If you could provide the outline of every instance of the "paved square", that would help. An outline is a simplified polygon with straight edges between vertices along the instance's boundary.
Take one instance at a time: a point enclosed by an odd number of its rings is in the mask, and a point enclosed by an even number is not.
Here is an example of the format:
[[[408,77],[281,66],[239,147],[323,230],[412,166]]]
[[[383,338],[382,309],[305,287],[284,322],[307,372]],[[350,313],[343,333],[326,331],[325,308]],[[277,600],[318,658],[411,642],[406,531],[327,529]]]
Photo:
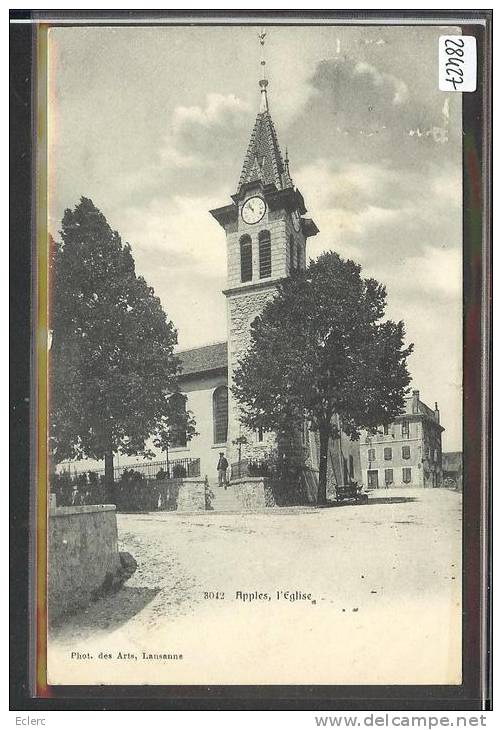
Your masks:
[[[128,551],[138,560],[138,570],[119,593],[106,597],[58,628],[50,644],[50,669],[63,678],[68,670],[69,650],[78,647],[83,651],[136,652],[138,660],[101,662],[101,675],[94,664],[69,662],[82,681],[132,682],[214,684],[279,683],[371,684],[376,683],[459,683],[461,678],[461,495],[444,489],[373,491],[369,505],[344,504],[327,508],[286,508],[260,513],[229,514],[191,513],[118,514],[120,548]],[[182,654],[183,660],[143,659],[141,654]]]

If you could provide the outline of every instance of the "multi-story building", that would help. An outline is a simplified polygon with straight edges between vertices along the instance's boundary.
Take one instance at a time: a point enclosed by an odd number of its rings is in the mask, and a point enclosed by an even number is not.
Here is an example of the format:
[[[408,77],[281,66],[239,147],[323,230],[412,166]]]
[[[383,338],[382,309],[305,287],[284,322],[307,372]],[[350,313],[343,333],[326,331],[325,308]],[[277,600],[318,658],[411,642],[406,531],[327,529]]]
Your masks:
[[[444,429],[440,423],[440,416],[437,404],[433,410],[420,400],[419,391],[415,389],[411,396],[406,399],[404,412],[391,423],[381,426],[374,435],[368,432],[363,433],[360,440],[361,467],[364,486],[369,489],[396,487],[439,487],[442,483],[442,433]]]

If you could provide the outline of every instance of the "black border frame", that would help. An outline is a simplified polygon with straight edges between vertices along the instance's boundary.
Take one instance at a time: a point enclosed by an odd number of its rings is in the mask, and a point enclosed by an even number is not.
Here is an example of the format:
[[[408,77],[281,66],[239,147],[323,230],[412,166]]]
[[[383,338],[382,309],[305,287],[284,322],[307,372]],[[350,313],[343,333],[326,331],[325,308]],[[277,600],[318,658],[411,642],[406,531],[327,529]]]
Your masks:
[[[13,23],[10,28],[11,98],[10,127],[10,271],[11,275],[10,312],[11,368],[10,372],[11,424],[10,449],[11,473],[10,502],[10,532],[11,710],[367,710],[375,711],[398,710],[470,711],[491,709],[491,421],[491,142],[492,10],[461,11],[254,11],[127,11],[14,10],[9,13],[12,20],[30,20],[34,23]],[[50,687],[51,697],[31,697],[30,674],[33,658],[29,653],[30,627],[30,518],[30,467],[25,445],[33,452],[35,441],[32,406],[32,333],[34,322],[32,306],[33,184],[35,55],[35,22],[58,24],[58,20],[76,19],[75,26],[107,18],[107,25],[140,24],[146,20],[168,25],[188,19],[204,26],[204,19],[230,24],[252,23],[255,18],[271,25],[279,16],[282,21],[353,21],[401,19],[406,22],[419,17],[424,22],[443,19],[462,24],[464,33],[476,35],[478,47],[478,88],[463,97],[464,155],[464,484],[481,485],[476,489],[464,488],[463,637],[463,684],[459,686],[282,686],[78,686]],[[488,559],[488,575],[482,572]],[[482,492],[486,502],[482,513]],[[483,360],[483,346],[488,350]]]

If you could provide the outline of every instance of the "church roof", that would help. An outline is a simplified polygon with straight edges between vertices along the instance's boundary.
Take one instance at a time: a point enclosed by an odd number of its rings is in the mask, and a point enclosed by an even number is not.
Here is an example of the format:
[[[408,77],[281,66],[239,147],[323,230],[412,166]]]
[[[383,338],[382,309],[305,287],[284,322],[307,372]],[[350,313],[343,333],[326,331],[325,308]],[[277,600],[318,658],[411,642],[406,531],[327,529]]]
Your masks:
[[[293,184],[289,174],[288,166],[284,162],[277,138],[277,134],[268,107],[258,113],[252,132],[239,181],[238,193],[244,185],[252,182],[259,181],[265,185],[274,184],[278,190],[292,188]]]
[[[175,353],[181,362],[182,372],[180,377],[219,370],[227,369],[227,342],[216,343]]]

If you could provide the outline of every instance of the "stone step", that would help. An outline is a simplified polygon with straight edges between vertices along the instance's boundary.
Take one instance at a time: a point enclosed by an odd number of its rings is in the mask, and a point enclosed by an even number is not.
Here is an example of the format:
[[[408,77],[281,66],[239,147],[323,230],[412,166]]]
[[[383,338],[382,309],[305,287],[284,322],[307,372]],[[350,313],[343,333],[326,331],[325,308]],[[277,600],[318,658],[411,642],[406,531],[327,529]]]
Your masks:
[[[214,497],[212,504],[214,511],[241,511],[241,506],[232,488],[228,488],[227,490],[218,487],[213,489]]]

